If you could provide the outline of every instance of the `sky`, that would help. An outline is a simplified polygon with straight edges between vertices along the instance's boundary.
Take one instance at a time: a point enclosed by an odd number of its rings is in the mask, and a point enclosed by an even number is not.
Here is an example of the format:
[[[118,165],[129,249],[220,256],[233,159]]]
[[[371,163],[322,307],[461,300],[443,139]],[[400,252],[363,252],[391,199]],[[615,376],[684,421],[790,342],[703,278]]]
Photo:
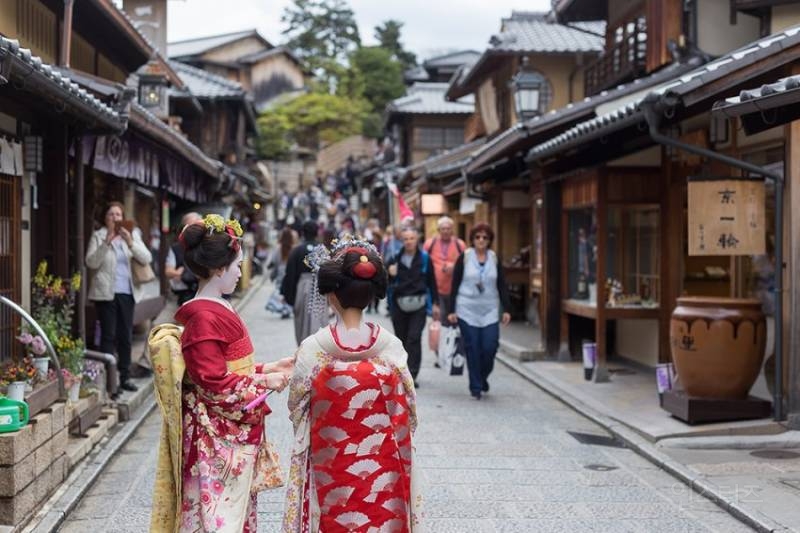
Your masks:
[[[551,0],[349,0],[349,4],[355,13],[363,44],[375,44],[373,35],[375,26],[388,19],[403,21],[402,40],[404,46],[422,59],[453,50],[472,49],[479,51],[486,49],[489,38],[499,30],[501,18],[510,16],[512,10],[541,11],[549,10]],[[255,28],[273,44],[280,44],[286,39],[280,32],[285,28],[281,22],[281,15],[285,7],[292,4],[291,0],[168,0],[168,40],[172,41],[232,32]]]

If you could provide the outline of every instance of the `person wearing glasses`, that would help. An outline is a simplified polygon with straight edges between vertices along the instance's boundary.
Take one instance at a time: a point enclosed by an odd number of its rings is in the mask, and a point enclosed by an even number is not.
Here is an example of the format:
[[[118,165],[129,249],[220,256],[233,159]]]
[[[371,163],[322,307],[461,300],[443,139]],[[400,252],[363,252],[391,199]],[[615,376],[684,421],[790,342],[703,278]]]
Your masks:
[[[450,308],[452,312],[447,316],[450,323],[458,323],[466,352],[470,391],[473,398],[480,401],[482,393],[489,392],[488,378],[494,368],[494,362],[499,343],[499,321],[506,325],[510,322],[510,299],[503,268],[496,254],[490,248],[495,234],[487,223],[477,223],[469,233],[470,246],[461,254],[454,265]]]

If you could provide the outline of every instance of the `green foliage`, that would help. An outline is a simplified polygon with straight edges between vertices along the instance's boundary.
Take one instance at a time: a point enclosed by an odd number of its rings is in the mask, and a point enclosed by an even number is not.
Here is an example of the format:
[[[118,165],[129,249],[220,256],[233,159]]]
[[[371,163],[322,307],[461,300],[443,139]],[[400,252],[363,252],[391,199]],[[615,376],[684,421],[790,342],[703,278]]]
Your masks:
[[[352,70],[356,70],[364,79],[364,97],[369,103],[373,111],[381,113],[390,101],[400,97],[405,93],[405,86],[403,82],[403,68],[400,62],[394,59],[390,51],[381,47],[361,47],[351,55]]]
[[[366,102],[342,96],[317,92],[313,92],[301,96],[264,113],[259,119],[259,125],[262,136],[267,140],[262,140],[262,146],[278,147],[273,153],[261,152],[263,157],[275,156],[280,157],[287,154],[290,146],[294,144],[317,150],[322,143],[333,143],[352,135],[360,134],[362,130],[362,118],[368,111]],[[278,133],[285,126],[284,133]],[[280,135],[282,139],[276,139]]]
[[[293,4],[285,9],[281,21],[288,26],[283,32],[288,38],[287,46],[304,61],[316,75],[328,80],[330,88],[332,78],[336,78],[335,63],[344,64],[349,53],[360,45],[360,36],[354,13],[344,0],[293,0]]]
[[[382,26],[376,26],[374,35],[380,47],[390,51],[394,59],[398,60],[403,66],[404,70],[415,66],[417,63],[415,54],[409,51],[405,50],[400,41],[401,37],[401,30],[404,24],[396,20],[390,19],[384,22]]]
[[[287,117],[282,113],[274,111],[267,111],[259,117],[257,122],[259,131],[258,148],[260,156],[266,159],[277,160],[285,158],[289,153],[291,146],[289,135],[291,130],[291,126]]]
[[[362,120],[362,135],[369,138],[378,139],[383,136],[383,118],[381,114],[376,112],[372,112],[365,115]]]

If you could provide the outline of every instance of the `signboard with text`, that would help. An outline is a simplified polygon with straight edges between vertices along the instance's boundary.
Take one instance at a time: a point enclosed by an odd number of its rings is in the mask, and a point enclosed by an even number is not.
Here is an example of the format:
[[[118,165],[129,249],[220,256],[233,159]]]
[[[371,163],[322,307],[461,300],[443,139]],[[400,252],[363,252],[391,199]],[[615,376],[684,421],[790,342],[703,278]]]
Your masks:
[[[722,178],[724,179],[698,179],[690,180],[688,186],[688,253],[693,256],[712,255],[760,255],[765,253],[765,188],[763,180]]]

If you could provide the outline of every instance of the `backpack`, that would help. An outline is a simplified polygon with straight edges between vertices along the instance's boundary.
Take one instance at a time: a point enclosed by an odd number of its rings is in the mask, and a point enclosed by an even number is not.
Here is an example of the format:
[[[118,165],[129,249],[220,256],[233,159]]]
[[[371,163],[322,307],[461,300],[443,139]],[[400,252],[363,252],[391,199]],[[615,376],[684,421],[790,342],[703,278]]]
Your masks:
[[[434,237],[426,251],[429,253],[434,249],[435,245],[438,240],[438,237]],[[459,242],[459,238],[455,238],[455,242],[457,250],[459,254],[463,253],[463,249]]]

